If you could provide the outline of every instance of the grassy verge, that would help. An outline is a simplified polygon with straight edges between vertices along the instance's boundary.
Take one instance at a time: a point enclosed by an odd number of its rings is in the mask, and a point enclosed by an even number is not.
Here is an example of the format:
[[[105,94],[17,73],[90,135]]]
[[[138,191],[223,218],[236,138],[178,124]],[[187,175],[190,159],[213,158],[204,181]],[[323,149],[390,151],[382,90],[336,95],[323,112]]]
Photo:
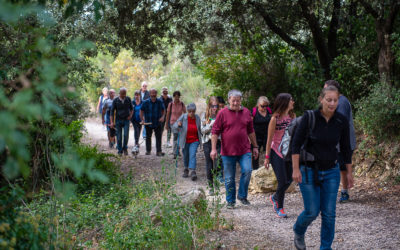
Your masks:
[[[67,202],[60,202],[53,197],[49,198],[45,193],[38,195],[25,209],[38,220],[40,225],[47,225],[49,232],[49,245],[55,245],[62,248],[89,248],[93,247],[105,249],[154,249],[187,249],[212,247],[206,236],[208,231],[219,228],[219,206],[208,205],[206,200],[202,200],[195,205],[181,205],[181,197],[175,194],[173,188],[174,180],[163,176],[156,180],[148,180],[140,182],[135,181],[129,176],[120,176],[116,178],[112,178],[110,183],[106,184],[88,185],[80,183],[83,187],[91,187],[83,192],[82,188],[78,188],[78,194]],[[151,211],[156,211],[157,220],[152,220]]]

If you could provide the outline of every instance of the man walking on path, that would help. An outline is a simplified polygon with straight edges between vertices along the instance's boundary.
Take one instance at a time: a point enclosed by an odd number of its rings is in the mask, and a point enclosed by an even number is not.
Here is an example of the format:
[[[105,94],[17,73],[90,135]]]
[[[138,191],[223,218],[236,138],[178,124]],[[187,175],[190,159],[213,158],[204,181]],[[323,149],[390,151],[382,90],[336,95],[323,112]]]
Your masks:
[[[146,155],[151,155],[151,145],[152,147],[151,139],[153,131],[154,131],[156,139],[156,144],[157,156],[163,156],[164,154],[161,149],[162,129],[163,129],[162,125],[164,121],[165,115],[164,117],[165,110],[163,102],[157,98],[157,90],[151,88],[150,93],[150,99],[143,102],[141,109],[140,116],[141,120],[145,122],[146,138]]]
[[[349,121],[349,127],[350,131],[349,132],[350,138],[351,156],[356,148],[356,139],[353,118],[351,105],[348,99],[344,95],[340,94],[336,111],[340,113],[346,117]],[[340,151],[338,160],[340,169],[342,186],[341,196],[338,202],[346,202],[349,200],[348,187],[347,170],[344,161],[343,155]],[[325,82],[324,87],[325,88],[329,86],[333,86],[337,88],[340,93],[340,85],[337,81],[333,80],[329,80]]]
[[[167,87],[163,87],[162,90],[162,94],[159,99],[163,101],[165,110],[167,110],[169,103],[173,102],[172,101],[172,99],[168,93],[168,89]],[[171,136],[171,129],[168,125],[168,128],[166,128],[167,132],[167,140],[166,145],[169,149],[171,146],[170,142]],[[164,121],[162,124],[162,132],[164,131],[165,123],[167,122],[165,118],[164,117]],[[165,112],[165,116],[166,114],[168,112]]]
[[[149,99],[150,97],[149,91],[147,91],[148,83],[145,81],[143,81],[141,85],[140,94],[140,101],[142,102]],[[145,141],[146,138],[146,129],[143,129],[142,136]]]
[[[133,114],[133,106],[130,98],[126,96],[127,91],[126,88],[121,88],[119,92],[119,97],[114,99],[111,109],[111,119],[110,126],[113,128],[115,125],[117,135],[117,143],[118,155],[122,155],[123,152],[126,156],[128,154],[127,150],[127,146],[129,138],[129,127],[131,118]],[[122,139],[122,128],[124,135]],[[115,114],[115,124],[113,120]],[[123,138],[123,143],[122,141]]]
[[[259,153],[254,130],[250,111],[241,105],[242,97],[242,93],[237,90],[231,90],[228,94],[228,106],[220,111],[217,116],[212,129],[212,150],[210,154],[211,158],[215,160],[217,156],[217,145],[218,137],[221,136],[221,152],[224,168],[227,206],[228,209],[234,209],[236,198],[236,186],[235,181],[236,165],[237,161],[241,167],[241,175],[237,198],[245,205],[251,204],[247,199],[248,189],[252,171],[251,160],[252,155],[249,140],[253,146],[253,155],[256,159]]]

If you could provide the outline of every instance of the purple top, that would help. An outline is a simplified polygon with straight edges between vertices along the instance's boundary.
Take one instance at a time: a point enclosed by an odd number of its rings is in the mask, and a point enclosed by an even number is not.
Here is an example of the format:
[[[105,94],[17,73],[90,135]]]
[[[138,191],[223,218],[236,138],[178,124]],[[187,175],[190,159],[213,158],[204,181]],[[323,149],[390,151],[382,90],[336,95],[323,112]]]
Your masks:
[[[218,113],[214,124],[212,128],[212,135],[221,135],[221,155],[226,156],[240,156],[250,152],[250,144],[249,140],[248,135],[254,132],[253,124],[250,111],[246,107],[239,111],[235,111],[225,108]]]

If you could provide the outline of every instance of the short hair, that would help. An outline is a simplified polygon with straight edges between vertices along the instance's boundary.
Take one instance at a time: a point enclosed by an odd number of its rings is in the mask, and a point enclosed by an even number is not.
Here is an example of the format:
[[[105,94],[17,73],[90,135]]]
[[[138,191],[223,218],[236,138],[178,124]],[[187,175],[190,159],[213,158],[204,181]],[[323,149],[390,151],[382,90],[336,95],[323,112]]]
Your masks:
[[[196,105],[193,103],[189,103],[191,104],[188,104],[186,108],[188,112],[190,110],[196,111]]]
[[[144,85],[148,85],[149,84],[145,81],[144,80],[141,84],[142,88]]]
[[[149,91],[149,93],[153,91],[155,91],[157,94],[158,92],[155,88],[151,88]]]
[[[340,87],[341,89],[339,82],[338,82],[335,80],[328,80],[323,84],[329,86],[334,86],[340,93]]]
[[[108,93],[108,88],[106,87],[105,86],[102,90],[102,92],[107,91]]]
[[[119,92],[123,91],[127,92],[127,89],[125,87],[121,87],[119,90]]]
[[[231,89],[228,93],[228,99],[231,97],[238,97],[242,98],[242,92],[238,90],[234,89],[232,91]]]
[[[173,94],[173,96],[174,98],[177,94],[180,98],[181,94],[180,91],[174,91]]]
[[[115,90],[114,89],[110,89],[109,92],[114,92],[115,94]]]
[[[217,96],[218,102],[221,104],[225,104],[225,101],[223,97],[221,96]]]
[[[163,87],[162,90],[162,91],[166,91],[164,90],[168,91],[168,88],[167,87]]]
[[[270,104],[269,99],[265,96],[260,96],[257,101],[257,105],[262,104],[260,103],[266,102],[268,106]]]
[[[134,95],[140,95],[141,93],[141,91],[140,90],[136,90],[134,93]]]

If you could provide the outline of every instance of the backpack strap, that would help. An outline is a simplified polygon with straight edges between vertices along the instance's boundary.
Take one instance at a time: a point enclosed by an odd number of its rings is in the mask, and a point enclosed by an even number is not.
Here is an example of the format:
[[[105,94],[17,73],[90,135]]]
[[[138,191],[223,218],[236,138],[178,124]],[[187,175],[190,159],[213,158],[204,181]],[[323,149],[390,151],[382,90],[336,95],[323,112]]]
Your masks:
[[[272,114],[272,110],[269,108],[271,107],[267,107],[267,112],[270,114]]]

